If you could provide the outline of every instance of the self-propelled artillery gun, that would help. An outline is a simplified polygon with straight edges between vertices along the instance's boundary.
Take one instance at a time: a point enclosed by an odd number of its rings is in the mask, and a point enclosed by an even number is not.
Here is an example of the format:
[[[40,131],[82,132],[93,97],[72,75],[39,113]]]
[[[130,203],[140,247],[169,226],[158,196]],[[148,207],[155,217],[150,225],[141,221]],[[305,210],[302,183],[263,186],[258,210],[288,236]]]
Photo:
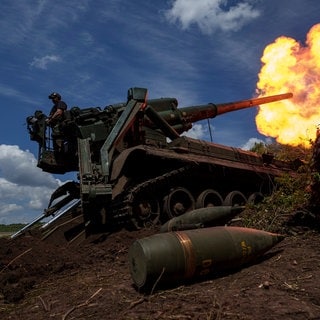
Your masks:
[[[283,174],[294,172],[296,164],[277,160],[268,154],[262,155],[236,148],[188,137],[182,134],[189,130],[195,122],[242,109],[291,98],[291,93],[220,104],[209,104],[179,108],[176,98],[147,99],[147,88],[129,88],[127,101],[102,108],[98,107],[82,108],[74,107],[66,112],[59,128],[63,142],[62,149],[55,149],[50,130],[45,121],[47,117],[42,111],[36,111],[34,115],[27,118],[27,125],[31,140],[39,143],[38,167],[47,172],[59,174],[70,172],[78,172],[78,182],[68,182],[53,193],[48,207],[43,214],[18,233],[23,232],[45,217],[52,217],[51,231],[64,225],[63,230],[67,230],[68,222],[80,218],[84,232],[123,225],[139,228],[161,223],[194,209],[212,206],[244,205],[247,201],[256,201],[265,195],[271,193],[275,185],[274,178]]]

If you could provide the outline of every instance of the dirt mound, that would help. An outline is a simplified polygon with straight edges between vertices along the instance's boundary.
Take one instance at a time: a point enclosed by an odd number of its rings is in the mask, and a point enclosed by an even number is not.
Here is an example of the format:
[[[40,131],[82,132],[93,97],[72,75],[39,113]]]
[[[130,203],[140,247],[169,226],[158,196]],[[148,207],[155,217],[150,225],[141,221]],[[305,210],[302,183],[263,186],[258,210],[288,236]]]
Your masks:
[[[320,265],[319,261],[320,251],[320,235],[318,231],[306,230],[289,235],[271,250],[269,257],[258,263],[229,274],[213,276],[204,280],[171,287],[165,290],[156,290],[148,295],[138,291],[134,286],[130,274],[128,260],[128,249],[134,240],[153,234],[153,230],[131,231],[122,230],[117,232],[90,237],[77,246],[56,241],[45,242],[32,235],[23,236],[13,240],[0,238],[0,306],[0,319],[7,319],[151,319],[278,319],[286,320],[320,319]]]

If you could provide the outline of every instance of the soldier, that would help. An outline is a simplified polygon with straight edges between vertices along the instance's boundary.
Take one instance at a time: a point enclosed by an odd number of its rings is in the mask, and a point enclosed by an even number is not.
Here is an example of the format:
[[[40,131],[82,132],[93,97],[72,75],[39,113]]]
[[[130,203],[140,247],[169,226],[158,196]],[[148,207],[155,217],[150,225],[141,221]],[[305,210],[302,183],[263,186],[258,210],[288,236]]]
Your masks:
[[[52,101],[54,105],[53,105],[48,118],[46,120],[47,125],[49,125],[52,129],[52,134],[53,144],[54,150],[59,152],[63,151],[63,135],[61,131],[61,123],[64,119],[64,113],[67,109],[67,104],[63,101],[61,100],[61,96],[58,92],[53,92],[47,97]]]

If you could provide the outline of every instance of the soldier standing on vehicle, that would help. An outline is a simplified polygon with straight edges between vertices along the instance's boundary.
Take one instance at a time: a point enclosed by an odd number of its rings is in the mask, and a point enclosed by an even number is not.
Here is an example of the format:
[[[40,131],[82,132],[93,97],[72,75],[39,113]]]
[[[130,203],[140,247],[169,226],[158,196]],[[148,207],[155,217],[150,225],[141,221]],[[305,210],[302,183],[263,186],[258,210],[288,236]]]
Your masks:
[[[64,113],[67,109],[67,104],[63,101],[61,99],[61,95],[56,92],[52,92],[48,97],[53,103],[54,104],[51,109],[49,116],[46,120],[47,125],[49,125],[52,129],[52,134],[53,144],[54,150],[59,152],[63,151],[63,135],[61,131],[61,123],[64,119]]]

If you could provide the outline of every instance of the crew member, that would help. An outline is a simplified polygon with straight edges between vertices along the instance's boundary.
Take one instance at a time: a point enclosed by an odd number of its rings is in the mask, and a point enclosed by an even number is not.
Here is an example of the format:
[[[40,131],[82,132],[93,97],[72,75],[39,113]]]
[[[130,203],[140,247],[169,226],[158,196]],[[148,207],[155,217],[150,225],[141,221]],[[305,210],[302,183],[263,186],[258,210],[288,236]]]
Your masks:
[[[67,109],[67,105],[65,102],[61,100],[61,96],[59,93],[55,92],[52,92],[48,97],[53,103],[54,104],[50,112],[49,116],[46,121],[48,125],[53,126],[58,122],[61,122],[63,119],[65,109],[66,111]]]
[[[54,150],[59,152],[63,151],[63,135],[61,131],[61,123],[64,119],[64,113],[67,109],[67,105],[65,102],[61,100],[61,95],[56,92],[52,92],[48,97],[53,103],[49,116],[46,120],[46,122],[52,129],[52,134],[53,144]]]

